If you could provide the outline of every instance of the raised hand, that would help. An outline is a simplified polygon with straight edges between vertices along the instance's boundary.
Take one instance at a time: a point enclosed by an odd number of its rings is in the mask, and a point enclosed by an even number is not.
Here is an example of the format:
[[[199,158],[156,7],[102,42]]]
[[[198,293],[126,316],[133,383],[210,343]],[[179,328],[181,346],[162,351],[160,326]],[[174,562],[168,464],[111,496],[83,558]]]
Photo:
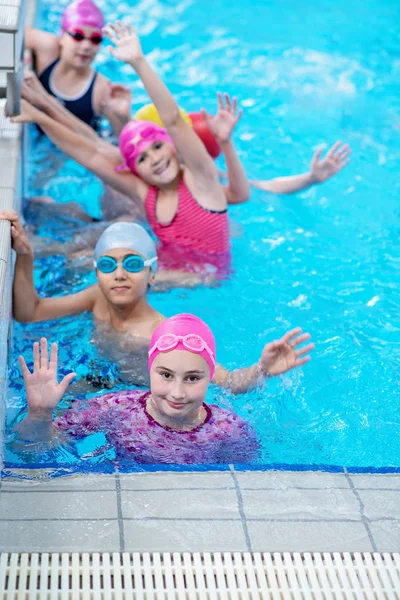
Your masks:
[[[314,183],[319,183],[323,182],[334,175],[345,167],[350,161],[349,157],[351,152],[349,144],[342,145],[342,141],[337,141],[330,149],[327,153],[324,159],[320,160],[323,150],[319,149],[314,155],[311,164],[310,172]]]
[[[271,376],[276,376],[284,373],[296,367],[300,367],[309,361],[311,357],[305,355],[314,349],[314,344],[312,343],[297,349],[297,347],[311,337],[309,333],[302,334],[302,328],[296,328],[286,333],[280,340],[274,341],[266,345],[262,353],[259,364],[263,372]]]
[[[0,220],[6,220],[10,221],[11,225],[12,247],[18,255],[29,255],[33,256],[33,250],[29,240],[19,220],[17,212],[13,210],[4,210],[0,212]]]
[[[132,97],[129,88],[123,85],[119,84],[114,84],[110,83],[109,94],[103,108],[109,109],[119,116],[129,119],[131,111],[132,101]]]
[[[123,25],[120,21],[116,21],[116,24],[110,23],[106,26],[110,29],[103,29],[106,36],[114,43],[116,47],[109,46],[108,49],[111,54],[120,61],[130,64],[143,57],[143,53],[139,39],[132,27],[129,25]]]
[[[76,375],[76,373],[70,373],[64,377],[60,383],[58,383],[57,376],[57,357],[58,351],[56,342],[52,344],[51,348],[50,361],[48,355],[48,344],[46,338],[41,338],[39,351],[39,343],[35,342],[33,346],[34,364],[33,374],[29,370],[23,356],[19,356],[19,362],[22,372],[25,385],[30,416],[34,418],[36,414],[38,419],[51,420],[53,410],[58,404],[62,398],[69,384]]]
[[[237,114],[237,99],[235,96],[232,101],[227,93],[223,95],[218,91],[218,111],[216,116],[211,116],[203,108],[201,112],[206,121],[207,125],[219,144],[223,144],[229,141],[231,137],[234,128],[240,119],[243,112],[241,108]]]

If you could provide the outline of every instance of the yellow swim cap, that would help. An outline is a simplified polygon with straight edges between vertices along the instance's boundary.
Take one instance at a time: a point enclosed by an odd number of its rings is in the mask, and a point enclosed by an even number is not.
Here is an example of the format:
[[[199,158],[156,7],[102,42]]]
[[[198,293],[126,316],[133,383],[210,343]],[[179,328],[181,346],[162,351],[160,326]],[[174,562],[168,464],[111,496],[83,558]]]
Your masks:
[[[140,120],[149,121],[154,123],[162,127],[164,127],[157,110],[154,104],[147,104],[139,109],[134,116],[134,120]],[[185,122],[192,126],[192,122],[189,116],[184,109],[179,108],[180,113],[183,118]]]

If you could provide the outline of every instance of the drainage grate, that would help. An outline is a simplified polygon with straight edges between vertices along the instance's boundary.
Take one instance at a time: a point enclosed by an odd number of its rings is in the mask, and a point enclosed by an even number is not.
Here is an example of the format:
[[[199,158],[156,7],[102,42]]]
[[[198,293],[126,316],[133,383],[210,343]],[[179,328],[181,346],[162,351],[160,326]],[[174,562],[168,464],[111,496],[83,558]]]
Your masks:
[[[0,598],[6,600],[87,600],[106,599],[169,600],[206,599],[253,600],[341,599],[396,600],[400,599],[400,554],[396,553],[225,553],[32,553],[0,553]]]

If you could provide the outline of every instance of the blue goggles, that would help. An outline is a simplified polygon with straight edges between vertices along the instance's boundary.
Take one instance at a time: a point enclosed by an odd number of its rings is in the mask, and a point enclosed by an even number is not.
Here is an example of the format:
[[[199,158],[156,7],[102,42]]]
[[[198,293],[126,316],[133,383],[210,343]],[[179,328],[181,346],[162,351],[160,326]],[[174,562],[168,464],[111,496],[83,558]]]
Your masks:
[[[151,259],[145,260],[141,256],[132,254],[132,255],[125,256],[121,263],[118,262],[114,257],[108,256],[102,256],[98,261],[94,261],[94,266],[101,272],[107,274],[114,272],[117,268],[119,264],[121,264],[123,269],[130,273],[137,273],[142,271],[145,267],[150,266],[157,260],[157,256]]]

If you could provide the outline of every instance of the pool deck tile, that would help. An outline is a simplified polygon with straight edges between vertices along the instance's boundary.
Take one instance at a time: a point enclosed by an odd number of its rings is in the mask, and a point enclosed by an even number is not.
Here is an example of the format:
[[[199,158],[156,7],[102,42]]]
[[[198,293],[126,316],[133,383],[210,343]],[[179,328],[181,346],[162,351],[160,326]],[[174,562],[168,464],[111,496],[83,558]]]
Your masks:
[[[360,509],[359,504],[352,490],[347,490],[331,488],[319,489],[296,489],[290,488],[281,490],[252,490],[242,489],[243,506],[246,518],[278,519],[325,520],[360,520]]]
[[[313,472],[302,471],[300,472],[274,471],[256,472],[235,472],[235,476],[242,490],[243,489],[276,489],[301,488],[316,488],[320,489],[330,487],[341,487],[349,489],[349,485],[344,474]]]
[[[377,520],[371,522],[369,525],[371,532],[373,536],[379,552],[400,552],[400,520]]]
[[[370,490],[363,489],[357,491],[364,508],[364,514],[366,518],[372,520],[388,517],[400,520],[400,490],[387,490],[382,491],[378,489]]]
[[[88,491],[92,492],[99,491],[115,491],[116,487],[116,478],[114,474],[110,475],[102,474],[97,475],[88,475],[82,476],[78,475],[59,477],[48,480],[38,480],[28,481],[24,480],[18,481],[14,479],[4,480],[1,483],[1,490],[7,492],[15,491],[16,492],[32,492],[57,491],[61,490],[73,492]]]
[[[234,484],[230,472],[196,473],[163,473],[119,474],[121,490],[163,490],[180,489],[184,488],[189,489],[197,489],[199,488],[212,489],[216,488],[221,489],[234,489]]]
[[[0,520],[20,520],[24,519],[35,520],[70,519],[79,520],[117,518],[116,492],[109,491],[93,493],[89,492],[39,492],[33,491],[28,493],[8,492],[1,492],[0,497]]]
[[[219,521],[193,521],[181,520],[172,522],[165,520],[152,521],[124,521],[124,531],[125,551],[166,551],[171,552],[190,551],[194,552],[215,551],[244,551],[248,550],[240,521],[223,522]]]
[[[396,489],[400,491],[400,474],[351,474],[349,476],[354,485],[357,489],[379,489],[383,490],[388,489]]]
[[[360,522],[355,523],[297,522],[293,523],[273,522],[248,522],[248,527],[251,543],[251,550],[264,552],[269,551],[290,551],[294,552],[319,551],[331,552],[336,551],[343,551],[344,547],[348,551],[369,551],[373,550],[364,525]]]
[[[49,473],[41,473],[42,480],[31,482],[14,478],[2,481],[0,489],[0,551],[6,551],[179,551],[183,550],[270,551],[391,551],[400,549],[400,518],[398,476],[384,475],[356,475],[308,472],[232,472],[172,472],[68,476],[48,480]]]
[[[228,490],[192,490],[181,489],[165,491],[121,491],[122,518],[146,518],[150,517],[180,519],[240,519],[236,493],[234,489]]]
[[[82,520],[64,522],[55,520],[47,521],[18,521],[0,522],[0,552],[43,552],[100,551],[119,551],[119,530],[117,521],[80,521]]]

